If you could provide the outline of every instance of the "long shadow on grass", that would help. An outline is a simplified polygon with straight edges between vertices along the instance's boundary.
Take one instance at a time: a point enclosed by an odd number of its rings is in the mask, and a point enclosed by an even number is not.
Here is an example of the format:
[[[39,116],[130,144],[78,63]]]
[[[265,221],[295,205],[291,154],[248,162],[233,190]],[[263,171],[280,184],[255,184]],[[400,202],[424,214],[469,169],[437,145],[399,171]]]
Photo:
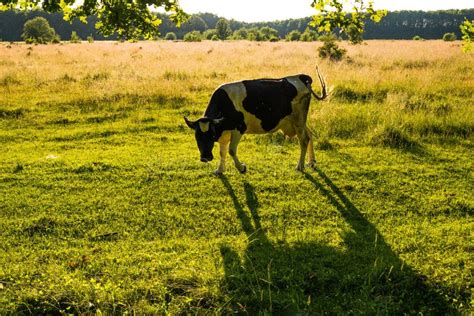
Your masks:
[[[224,175],[221,180],[232,200],[243,229],[248,238],[248,245],[241,259],[237,252],[228,245],[221,245],[225,274],[222,288],[229,297],[230,301],[225,307],[229,313],[239,313],[258,314],[262,313],[291,314],[298,312],[313,314],[329,313],[334,314],[415,314],[419,312],[426,314],[449,314],[454,312],[440,295],[424,282],[424,277],[417,274],[399,259],[377,230],[331,180],[321,170],[317,170],[319,179],[308,173],[304,174],[305,178],[312,183],[317,190],[308,195],[321,194],[332,204],[351,227],[352,231],[342,236],[346,249],[343,251],[324,244],[313,242],[302,242],[290,245],[270,241],[260,223],[258,198],[252,185],[244,181],[245,205],[241,203],[228,179]]]

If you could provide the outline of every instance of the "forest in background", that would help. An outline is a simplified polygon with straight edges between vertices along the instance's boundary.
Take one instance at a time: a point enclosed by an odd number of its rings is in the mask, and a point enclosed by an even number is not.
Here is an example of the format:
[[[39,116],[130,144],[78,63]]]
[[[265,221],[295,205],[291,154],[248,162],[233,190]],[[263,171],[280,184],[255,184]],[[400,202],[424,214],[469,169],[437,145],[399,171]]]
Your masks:
[[[390,12],[378,25],[370,21],[366,24],[365,39],[411,39],[417,35],[427,39],[441,39],[444,34],[453,32],[460,38],[459,26],[465,18],[470,20],[474,19],[474,8],[464,10],[432,11],[402,11]],[[95,17],[89,17],[87,25],[77,20],[71,23],[64,21],[61,13],[49,13],[42,11],[32,11],[27,13],[14,11],[0,12],[0,40],[7,41],[20,41],[24,23],[28,20],[38,16],[45,17],[63,40],[69,40],[73,30],[83,39],[90,35],[96,40],[117,39],[114,36],[106,38],[97,32],[94,26],[96,21]],[[163,21],[159,28],[162,37],[169,32],[174,32],[177,36],[181,40],[185,34],[192,31],[198,31],[203,32],[209,29],[213,29],[220,17],[211,13],[200,13],[191,16],[188,22],[184,24],[179,28],[164,14],[159,14]],[[248,23],[229,19],[229,27],[234,31],[243,28],[259,28],[267,26],[277,30],[279,38],[284,38],[289,32],[297,30],[303,33],[312,17],[283,20],[268,22]]]

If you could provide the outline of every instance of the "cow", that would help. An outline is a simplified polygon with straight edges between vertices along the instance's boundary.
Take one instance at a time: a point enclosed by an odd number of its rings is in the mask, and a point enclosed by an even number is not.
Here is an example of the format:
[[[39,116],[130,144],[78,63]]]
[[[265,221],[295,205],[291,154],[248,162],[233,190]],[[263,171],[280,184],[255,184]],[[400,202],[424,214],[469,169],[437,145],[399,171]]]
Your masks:
[[[324,100],[327,96],[326,83],[317,67],[317,72],[322,90],[321,96],[316,95],[311,86],[313,81],[310,76],[303,74],[295,75],[277,79],[267,79],[247,80],[223,84],[214,91],[203,117],[191,122],[185,115],[184,119],[189,128],[193,129],[202,162],[209,162],[213,160],[212,152],[215,142],[220,143],[220,162],[215,174],[220,175],[225,172],[225,163],[227,151],[233,159],[236,168],[242,174],[247,171],[246,165],[239,160],[237,154],[237,148],[243,134],[258,134],[271,133],[280,130],[289,137],[298,136],[301,151],[299,160],[296,170],[304,171],[306,153],[309,152],[309,166],[313,167],[316,163],[311,132],[306,124],[311,98],[311,94],[318,100]]]

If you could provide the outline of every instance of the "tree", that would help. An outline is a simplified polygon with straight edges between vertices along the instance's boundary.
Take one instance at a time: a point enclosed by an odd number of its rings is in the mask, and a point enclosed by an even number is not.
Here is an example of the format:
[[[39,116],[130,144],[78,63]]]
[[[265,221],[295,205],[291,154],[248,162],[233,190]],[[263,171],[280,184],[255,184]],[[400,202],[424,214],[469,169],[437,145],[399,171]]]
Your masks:
[[[221,40],[225,40],[231,33],[232,31],[227,20],[223,18],[222,18],[218,20],[215,27],[217,34],[217,35]]]
[[[331,33],[337,30],[341,33],[347,35],[352,43],[360,43],[362,40],[362,36],[365,26],[365,21],[369,19],[376,23],[380,22],[380,20],[387,15],[387,10],[376,10],[374,9],[372,0],[355,0],[350,15],[344,11],[344,0],[313,0],[312,7],[316,9],[317,13],[310,24],[312,26],[317,27],[319,32]]]
[[[470,52],[472,49],[472,42],[474,42],[474,20],[468,21],[470,20],[465,19],[465,21],[461,24],[460,28],[462,35],[463,43],[464,41],[463,48],[464,52]]]
[[[75,17],[85,23],[88,16],[97,16],[96,28],[105,36],[109,36],[115,33],[121,38],[127,38],[129,39],[143,37],[149,39],[159,34],[158,25],[162,22],[154,12],[159,8],[163,9],[170,14],[170,19],[178,25],[186,20],[187,16],[181,8],[176,0],[131,0],[123,1],[101,0],[48,0],[44,1],[30,0],[0,0],[0,10],[13,9],[18,9],[21,11],[28,11],[35,8],[42,9],[48,12],[63,12],[64,18],[68,21],[72,21]]]
[[[193,15],[184,23],[183,23],[181,27],[184,32],[198,31],[203,32],[207,30],[208,29],[208,25],[206,23],[202,18],[197,15]]]
[[[43,44],[52,42],[55,38],[56,33],[54,29],[50,26],[48,21],[42,17],[37,17],[27,21],[24,25],[22,37],[25,41],[39,43]]]

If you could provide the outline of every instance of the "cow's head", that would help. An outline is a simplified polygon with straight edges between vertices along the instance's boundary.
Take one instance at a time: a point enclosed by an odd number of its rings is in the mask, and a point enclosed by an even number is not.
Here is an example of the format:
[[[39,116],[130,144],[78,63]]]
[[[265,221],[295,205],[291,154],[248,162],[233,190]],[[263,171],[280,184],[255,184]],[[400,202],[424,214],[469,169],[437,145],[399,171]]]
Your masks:
[[[212,152],[216,138],[216,126],[224,119],[213,119],[205,117],[201,118],[196,121],[191,121],[184,117],[185,122],[189,127],[195,131],[195,138],[199,149],[202,162],[209,162],[213,160],[213,156]]]

